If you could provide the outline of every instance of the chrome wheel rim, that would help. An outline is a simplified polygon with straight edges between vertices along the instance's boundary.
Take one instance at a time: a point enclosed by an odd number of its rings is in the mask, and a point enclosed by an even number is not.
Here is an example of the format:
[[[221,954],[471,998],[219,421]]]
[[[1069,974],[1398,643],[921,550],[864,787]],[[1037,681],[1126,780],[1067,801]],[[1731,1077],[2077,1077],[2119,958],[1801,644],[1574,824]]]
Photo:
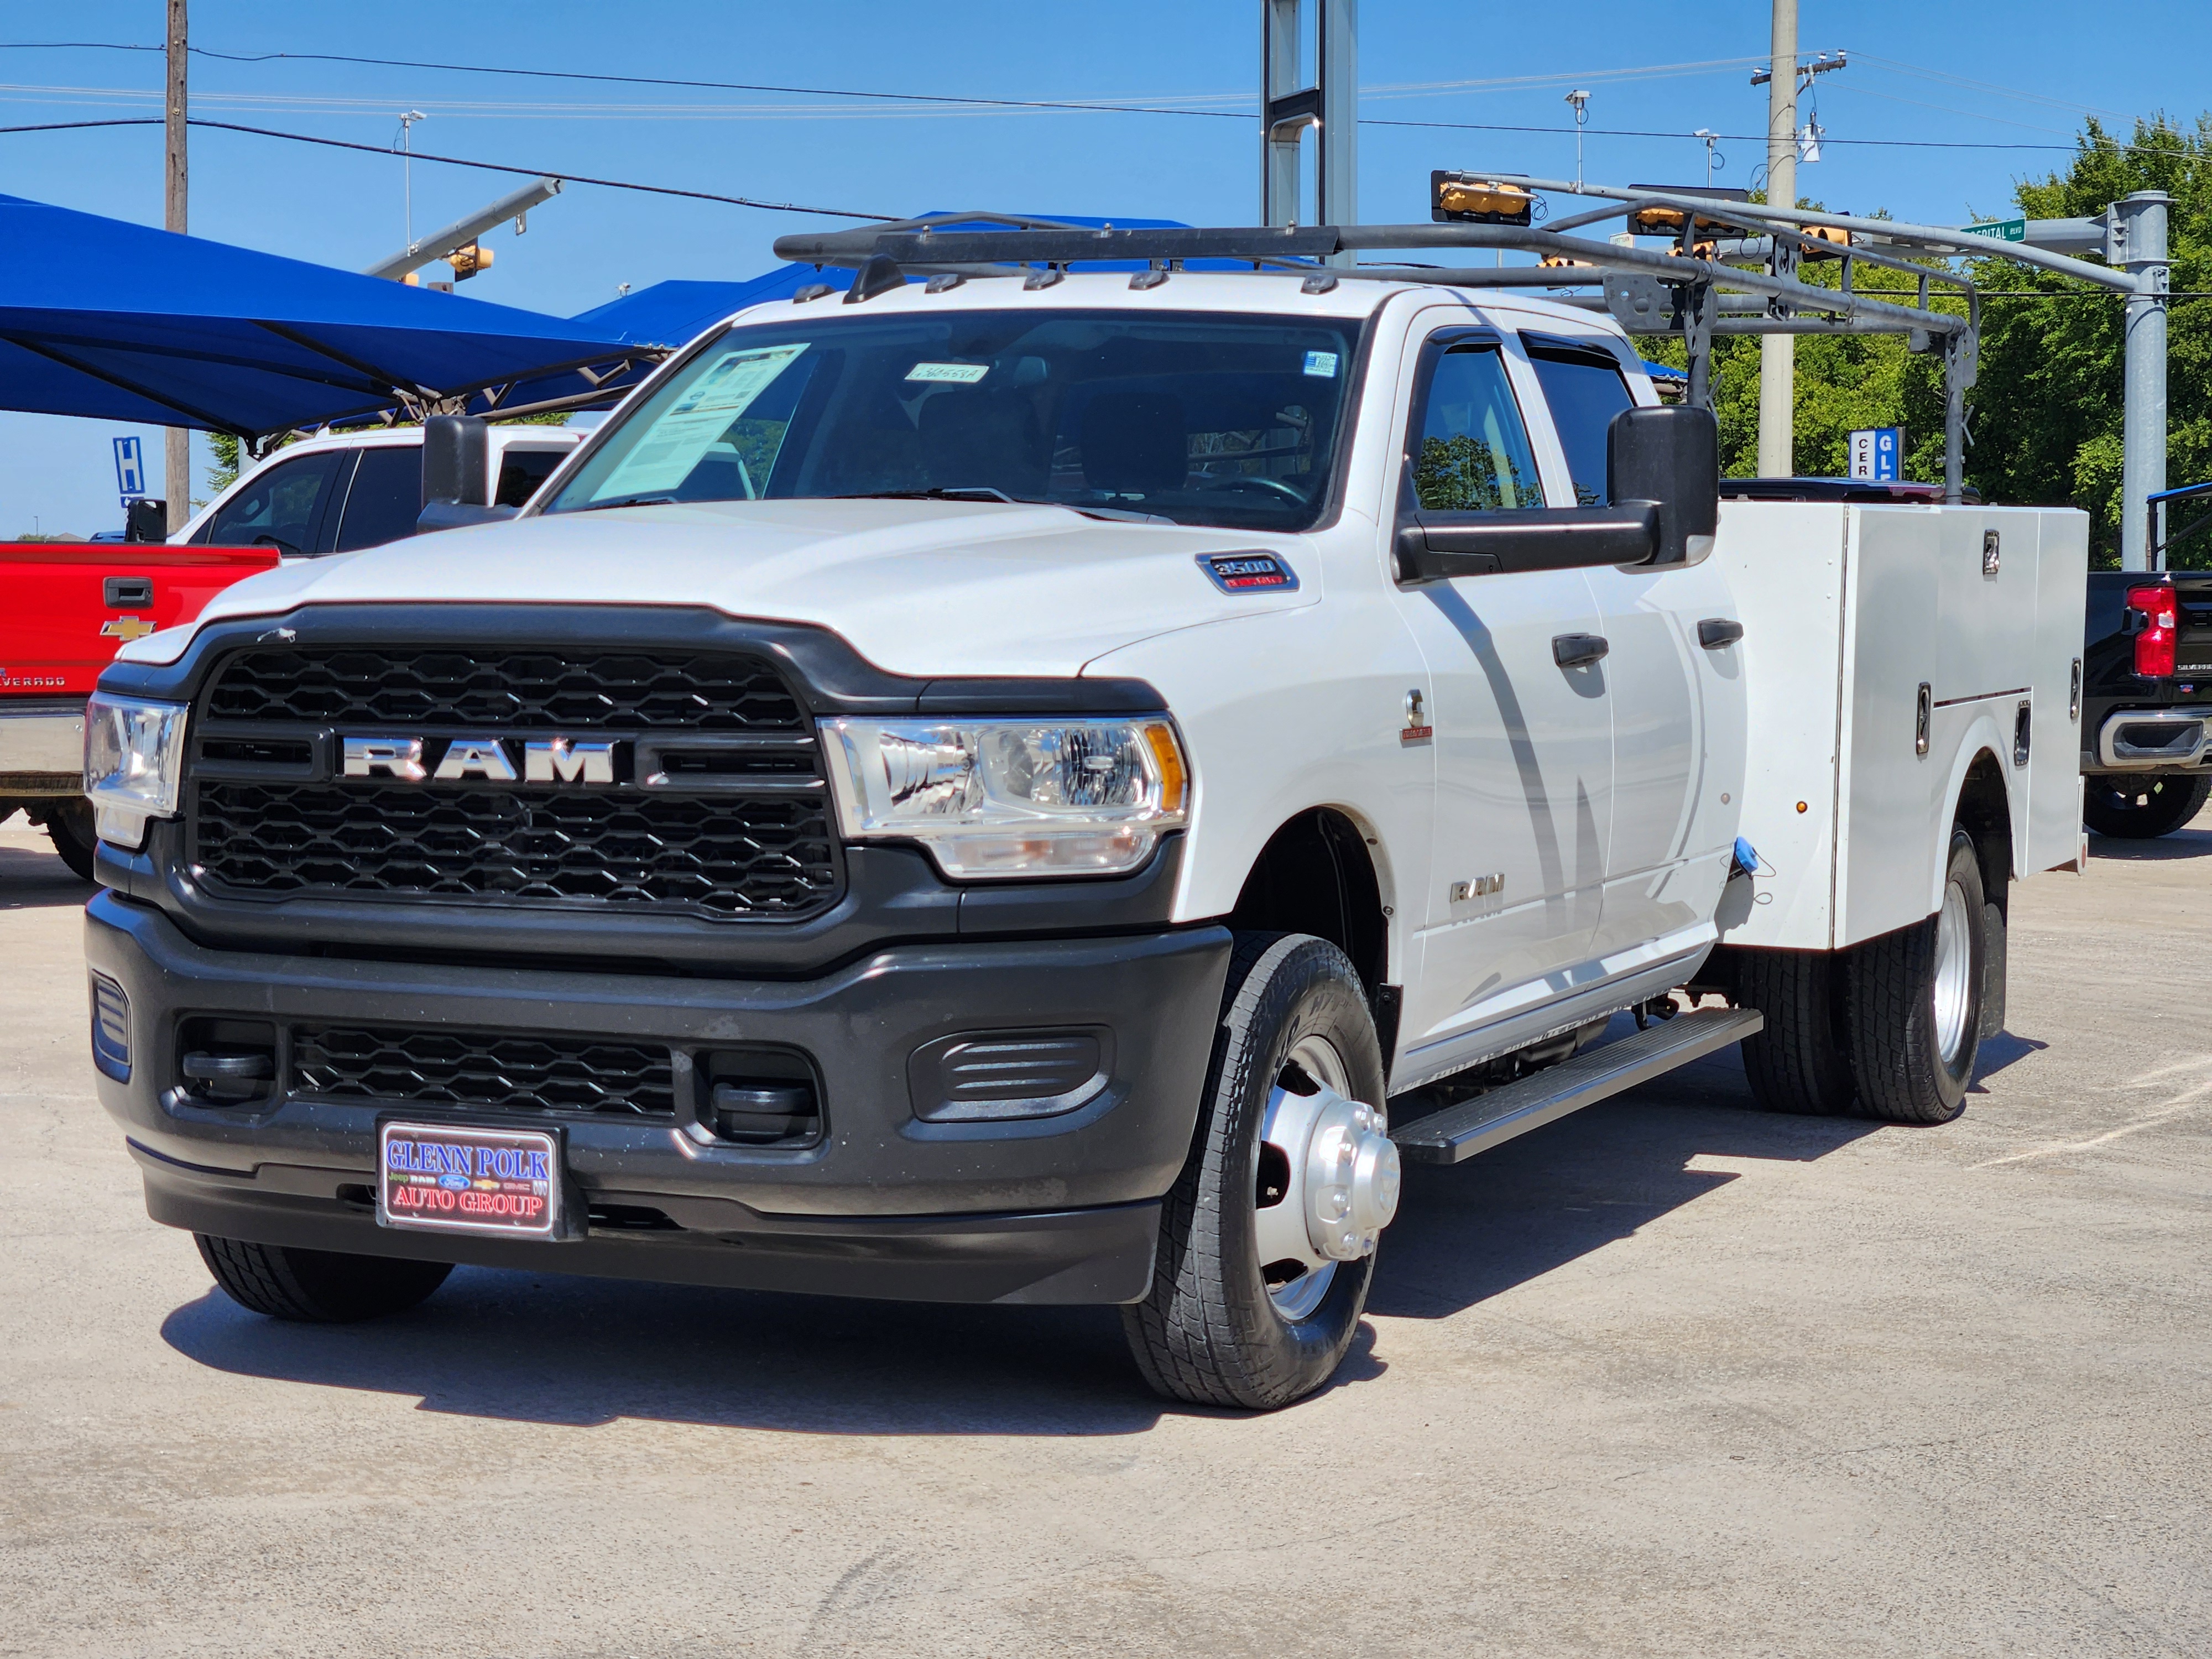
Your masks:
[[[1934,983],[1934,1012],[1939,1050],[1946,1067],[1955,1067],[1966,1042],[1971,1011],[1970,977],[1972,965],[1972,925],[1966,896],[1959,883],[1947,883],[1942,907],[1937,918]]]
[[[1285,1077],[1300,1071],[1311,1083],[1344,1095],[1349,1089],[1348,1070],[1334,1045],[1317,1035],[1306,1036],[1295,1044],[1271,1088],[1263,1136],[1282,1115],[1286,1098],[1296,1092],[1285,1085]],[[1291,1323],[1312,1316],[1327,1295],[1340,1264],[1331,1261],[1268,1289],[1269,1298],[1279,1316]],[[1262,1271],[1271,1264],[1263,1259]]]
[[[1395,1215],[1401,1186],[1399,1151],[1388,1137],[1385,1112],[1351,1097],[1349,1067],[1335,1046],[1324,1037],[1310,1034],[1294,1044],[1271,1085],[1260,1137],[1253,1197],[1256,1261],[1275,1312],[1292,1324],[1316,1315],[1331,1291],[1339,1267],[1372,1256],[1380,1232]]]

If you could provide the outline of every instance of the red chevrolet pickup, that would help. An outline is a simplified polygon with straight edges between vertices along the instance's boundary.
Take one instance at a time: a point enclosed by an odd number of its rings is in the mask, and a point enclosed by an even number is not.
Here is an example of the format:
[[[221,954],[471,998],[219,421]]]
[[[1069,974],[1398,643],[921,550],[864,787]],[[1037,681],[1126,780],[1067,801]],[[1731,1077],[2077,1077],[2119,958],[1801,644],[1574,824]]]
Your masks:
[[[82,794],[83,708],[100,672],[125,641],[196,618],[214,593],[278,562],[277,549],[118,544],[0,544],[0,820],[21,808],[45,826],[66,864],[82,878],[91,878],[94,840],[92,817]]]

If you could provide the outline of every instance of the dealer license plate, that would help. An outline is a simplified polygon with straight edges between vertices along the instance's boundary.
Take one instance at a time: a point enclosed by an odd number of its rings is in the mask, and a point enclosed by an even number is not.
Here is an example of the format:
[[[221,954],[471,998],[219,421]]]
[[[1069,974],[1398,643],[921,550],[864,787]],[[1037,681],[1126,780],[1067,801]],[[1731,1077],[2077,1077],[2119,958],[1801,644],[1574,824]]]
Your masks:
[[[555,1236],[561,1211],[561,1159],[558,1141],[551,1133],[387,1121],[380,1126],[379,1222],[389,1226],[430,1231],[550,1238]]]

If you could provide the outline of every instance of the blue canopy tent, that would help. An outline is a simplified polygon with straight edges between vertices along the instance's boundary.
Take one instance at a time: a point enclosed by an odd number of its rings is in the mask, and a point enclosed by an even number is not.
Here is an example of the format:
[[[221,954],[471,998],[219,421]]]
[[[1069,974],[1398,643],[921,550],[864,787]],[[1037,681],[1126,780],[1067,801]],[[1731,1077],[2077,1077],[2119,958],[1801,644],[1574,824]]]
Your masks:
[[[573,407],[605,398],[683,338],[625,341],[600,328],[0,195],[0,245],[9,255],[0,269],[0,408],[231,432],[248,440],[383,411],[521,413],[515,386],[526,378],[538,406]]]

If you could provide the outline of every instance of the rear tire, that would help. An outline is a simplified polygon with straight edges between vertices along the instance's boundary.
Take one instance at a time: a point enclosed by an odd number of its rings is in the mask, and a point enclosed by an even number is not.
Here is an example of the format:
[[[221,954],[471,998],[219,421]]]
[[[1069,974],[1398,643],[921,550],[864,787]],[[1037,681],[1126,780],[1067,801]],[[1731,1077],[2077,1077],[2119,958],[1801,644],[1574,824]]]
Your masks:
[[[1837,955],[1819,951],[1746,947],[1738,956],[1735,990],[1739,1006],[1756,1009],[1765,1017],[1765,1028],[1741,1045],[1746,1074],[1755,1100],[1765,1111],[1832,1116],[1851,1110],[1856,1096],[1844,1025],[1841,963]]]
[[[1954,830],[1942,902],[1935,917],[1868,942],[1851,952],[1844,972],[1846,1019],[1860,1110],[1869,1116],[1899,1123],[1948,1122],[1961,1112],[1980,1045],[1987,975],[1984,886],[1973,843],[1964,831]]]
[[[1362,985],[1349,959],[1332,943],[1302,934],[1250,933],[1237,936],[1192,1152],[1165,1205],[1152,1288],[1145,1301],[1122,1309],[1125,1335],[1145,1381],[1164,1396],[1200,1405],[1264,1410],[1285,1406],[1326,1384],[1353,1340],[1373,1271],[1375,1255],[1330,1263],[1303,1297],[1271,1285],[1260,1259],[1259,1194],[1263,1117],[1297,1048],[1319,1042],[1340,1062],[1345,1097],[1380,1106],[1384,1085],[1379,1045]]]
[[[452,1271],[451,1264],[349,1255],[258,1243],[195,1234],[195,1241],[206,1266],[227,1296],[250,1311],[287,1321],[315,1323],[347,1323],[384,1316],[416,1306],[437,1290]]]
[[[2100,775],[2085,779],[2083,823],[2091,832],[2117,839],[2148,839],[2165,836],[2187,824],[2197,817],[2212,794],[2212,773],[2211,774]]]
[[[94,848],[97,836],[91,804],[79,799],[57,802],[34,810],[46,829],[58,856],[77,878],[88,882],[94,879]]]

